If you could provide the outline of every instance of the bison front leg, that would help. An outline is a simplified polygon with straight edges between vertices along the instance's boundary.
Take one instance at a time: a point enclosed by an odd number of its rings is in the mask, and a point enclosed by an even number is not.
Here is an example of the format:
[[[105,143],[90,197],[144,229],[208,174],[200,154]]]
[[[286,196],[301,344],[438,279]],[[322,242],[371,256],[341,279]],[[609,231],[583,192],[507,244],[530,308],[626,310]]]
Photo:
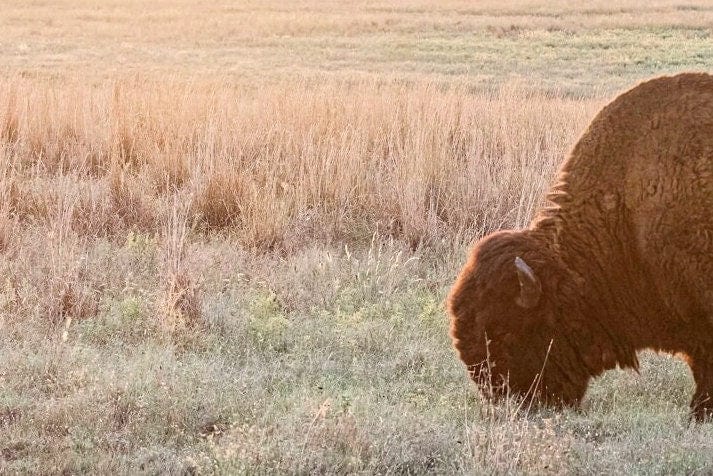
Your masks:
[[[692,415],[697,421],[702,422],[713,418],[713,363],[710,358],[705,359],[693,359],[689,362],[691,367],[694,379],[696,384],[696,389],[691,404]]]

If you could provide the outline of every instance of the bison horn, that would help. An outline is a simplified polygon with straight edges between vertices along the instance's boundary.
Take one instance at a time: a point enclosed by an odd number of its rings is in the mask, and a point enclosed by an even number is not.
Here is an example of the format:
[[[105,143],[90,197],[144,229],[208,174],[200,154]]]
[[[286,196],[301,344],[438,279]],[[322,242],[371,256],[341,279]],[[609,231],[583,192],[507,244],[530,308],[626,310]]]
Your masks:
[[[518,276],[520,287],[520,295],[516,299],[516,303],[523,308],[532,308],[538,304],[542,291],[540,282],[534,272],[526,262],[519,257],[516,257],[514,262]]]

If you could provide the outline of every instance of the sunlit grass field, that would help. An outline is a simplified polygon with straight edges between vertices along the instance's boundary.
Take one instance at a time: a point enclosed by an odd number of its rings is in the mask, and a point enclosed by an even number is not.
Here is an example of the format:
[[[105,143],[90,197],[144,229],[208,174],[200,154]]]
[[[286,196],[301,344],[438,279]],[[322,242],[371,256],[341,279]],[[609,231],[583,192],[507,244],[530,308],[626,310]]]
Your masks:
[[[713,426],[689,424],[687,408],[694,384],[684,363],[670,356],[644,354],[640,374],[614,370],[593,383],[581,408],[558,412],[487,403],[472,387],[449,342],[443,300],[473,240],[496,229],[526,227],[565,154],[597,110],[620,91],[647,77],[681,70],[711,70],[713,7],[703,2],[590,2],[586,7],[564,2],[297,1],[293,2],[61,1],[0,2],[0,473],[287,474],[664,474],[713,472]]]
[[[708,2],[656,0],[643,5],[635,1],[592,1],[583,6],[560,0],[545,2],[518,0],[507,2],[446,0],[435,3],[421,0],[377,0],[352,2],[301,0],[287,2],[247,0],[239,2],[216,1],[205,4],[191,0],[160,0],[147,3],[139,0],[50,1],[0,2],[3,37],[0,46],[0,68],[12,73],[53,78],[75,73],[85,80],[90,77],[109,79],[129,73],[194,79],[224,77],[243,87],[259,87],[270,81],[292,84],[300,78],[320,83],[333,79],[394,78],[405,85],[425,79],[466,84],[479,88],[491,87],[516,78],[531,88],[588,96],[604,94],[628,87],[640,78],[683,69],[706,69],[713,58],[710,36],[713,8]]]

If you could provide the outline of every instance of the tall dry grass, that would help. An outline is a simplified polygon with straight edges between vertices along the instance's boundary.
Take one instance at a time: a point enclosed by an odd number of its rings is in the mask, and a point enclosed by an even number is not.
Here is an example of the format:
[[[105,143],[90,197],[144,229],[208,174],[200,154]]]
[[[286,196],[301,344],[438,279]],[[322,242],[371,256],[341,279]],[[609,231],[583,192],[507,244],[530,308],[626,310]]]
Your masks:
[[[157,234],[173,203],[191,197],[186,219],[203,231],[224,230],[248,248],[293,250],[311,242],[367,242],[374,233],[404,240],[414,246],[439,240],[458,240],[504,226],[525,226],[554,169],[601,101],[577,100],[528,93],[512,83],[492,94],[430,83],[366,82],[334,82],[322,85],[278,85],[259,90],[238,88],[227,82],[166,81],[159,84],[137,77],[89,87],[78,79],[48,82],[19,77],[0,80],[0,89],[9,92],[0,98],[0,152],[4,163],[0,196],[4,230],[14,221],[50,224],[57,205],[71,196],[72,206],[66,217],[72,230],[81,236],[123,236],[128,229]],[[13,238],[4,232],[3,247]]]
[[[165,330],[172,334],[196,327],[201,321],[201,307],[200,290],[185,262],[187,240],[190,230],[190,225],[187,211],[191,205],[190,199],[181,203],[176,196],[162,228],[162,241],[163,280],[165,284],[163,291],[163,297],[158,310],[161,319],[161,323]]]

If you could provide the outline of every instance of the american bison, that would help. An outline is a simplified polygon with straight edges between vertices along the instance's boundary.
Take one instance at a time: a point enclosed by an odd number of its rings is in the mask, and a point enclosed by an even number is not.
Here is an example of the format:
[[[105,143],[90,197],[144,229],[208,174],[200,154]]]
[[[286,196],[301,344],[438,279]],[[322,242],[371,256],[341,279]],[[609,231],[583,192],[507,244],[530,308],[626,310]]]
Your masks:
[[[557,405],[578,405],[585,393],[589,380],[614,367],[638,369],[637,351],[645,348],[683,355],[691,369],[697,387],[691,403],[693,416],[700,421],[713,415],[713,174],[713,76],[692,73],[653,79],[626,91],[598,113],[564,162],[542,208],[526,230],[495,232],[476,243],[447,300],[453,343],[474,380],[502,395],[507,390],[539,401]]]

